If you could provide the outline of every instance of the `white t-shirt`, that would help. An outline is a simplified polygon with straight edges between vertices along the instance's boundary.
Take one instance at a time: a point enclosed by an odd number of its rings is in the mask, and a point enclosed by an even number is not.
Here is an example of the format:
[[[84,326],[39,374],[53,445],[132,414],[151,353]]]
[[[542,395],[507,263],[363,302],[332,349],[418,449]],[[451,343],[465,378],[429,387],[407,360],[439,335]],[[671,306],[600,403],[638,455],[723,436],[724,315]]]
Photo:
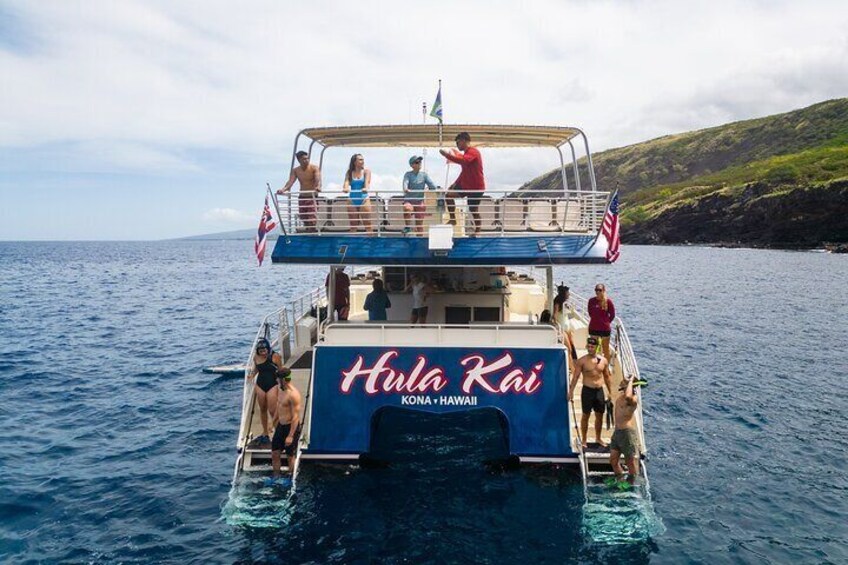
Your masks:
[[[419,282],[414,284],[412,288],[413,302],[413,308],[416,309],[421,308],[426,306],[426,297],[424,291],[427,285],[423,282]]]

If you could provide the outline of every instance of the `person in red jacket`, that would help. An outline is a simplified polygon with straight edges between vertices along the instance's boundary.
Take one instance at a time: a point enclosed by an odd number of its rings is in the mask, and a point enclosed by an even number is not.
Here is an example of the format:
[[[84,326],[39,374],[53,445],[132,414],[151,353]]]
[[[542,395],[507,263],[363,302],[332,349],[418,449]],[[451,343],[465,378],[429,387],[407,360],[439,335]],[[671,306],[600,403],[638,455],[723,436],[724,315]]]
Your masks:
[[[455,208],[455,198],[466,198],[470,212],[473,218],[475,227],[473,236],[478,234],[482,224],[479,212],[480,196],[485,190],[482,158],[479,150],[470,145],[471,137],[467,132],[461,132],[455,138],[456,146],[462,154],[450,150],[440,149],[440,153],[447,159],[461,166],[461,173],[450,187],[445,199],[451,219],[452,224],[456,225]]]
[[[616,315],[613,301],[607,297],[605,285],[600,283],[595,286],[595,297],[589,299],[588,304],[588,312],[590,320],[588,330],[589,335],[598,337],[600,339],[604,355],[609,362],[610,358],[610,339],[612,323]]]

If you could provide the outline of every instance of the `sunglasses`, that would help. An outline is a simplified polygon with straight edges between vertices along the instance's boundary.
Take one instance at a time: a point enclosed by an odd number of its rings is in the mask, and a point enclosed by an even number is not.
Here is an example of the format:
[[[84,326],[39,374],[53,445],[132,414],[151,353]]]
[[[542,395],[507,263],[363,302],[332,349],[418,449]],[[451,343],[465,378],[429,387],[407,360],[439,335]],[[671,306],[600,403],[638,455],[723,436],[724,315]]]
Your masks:
[[[600,288],[596,288],[593,290],[597,293],[598,292],[604,292],[604,289]]]

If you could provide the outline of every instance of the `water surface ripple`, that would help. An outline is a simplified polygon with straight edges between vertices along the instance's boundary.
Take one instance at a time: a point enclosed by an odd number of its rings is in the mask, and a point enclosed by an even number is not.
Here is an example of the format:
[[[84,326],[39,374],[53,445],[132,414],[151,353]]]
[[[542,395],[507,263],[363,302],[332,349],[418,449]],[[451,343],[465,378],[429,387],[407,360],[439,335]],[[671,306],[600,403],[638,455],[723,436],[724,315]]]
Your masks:
[[[827,254],[675,247],[626,247],[618,265],[558,268],[556,277],[586,295],[597,281],[606,282],[629,329],[643,371],[651,381],[645,406],[654,509],[665,525],[665,533],[639,543],[610,545],[593,542],[585,532],[581,483],[573,475],[548,469],[501,473],[483,466],[489,431],[459,417],[439,428],[409,424],[396,439],[400,452],[412,454],[389,469],[307,468],[292,499],[248,483],[228,506],[241,382],[200,373],[211,362],[240,360],[262,314],[322,281],[321,269],[310,267],[254,267],[250,242],[183,242],[143,243],[0,243],[0,559],[4,562],[357,562],[418,563],[475,562],[838,563],[848,562],[848,481],[845,474],[848,354],[847,257]],[[259,504],[267,508],[265,527],[232,527],[225,518],[241,511],[255,514]]]

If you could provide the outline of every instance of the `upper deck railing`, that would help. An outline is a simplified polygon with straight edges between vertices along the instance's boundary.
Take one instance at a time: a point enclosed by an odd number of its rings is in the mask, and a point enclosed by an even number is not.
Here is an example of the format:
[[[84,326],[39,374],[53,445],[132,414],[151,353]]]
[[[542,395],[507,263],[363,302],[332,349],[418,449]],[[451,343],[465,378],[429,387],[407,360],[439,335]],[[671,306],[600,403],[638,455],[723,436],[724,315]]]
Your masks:
[[[488,190],[477,195],[452,198],[448,190],[426,190],[420,206],[415,206],[399,191],[368,191],[368,212],[364,206],[353,207],[348,194],[339,190],[275,195],[275,204],[282,228],[289,235],[356,235],[382,237],[426,236],[428,225],[451,223],[457,224],[456,236],[468,235],[474,231],[474,211],[479,215],[479,235],[491,237],[537,236],[543,234],[596,234],[600,228],[611,193],[592,191],[534,190],[524,195],[513,190]],[[451,204],[456,208],[451,215]]]

